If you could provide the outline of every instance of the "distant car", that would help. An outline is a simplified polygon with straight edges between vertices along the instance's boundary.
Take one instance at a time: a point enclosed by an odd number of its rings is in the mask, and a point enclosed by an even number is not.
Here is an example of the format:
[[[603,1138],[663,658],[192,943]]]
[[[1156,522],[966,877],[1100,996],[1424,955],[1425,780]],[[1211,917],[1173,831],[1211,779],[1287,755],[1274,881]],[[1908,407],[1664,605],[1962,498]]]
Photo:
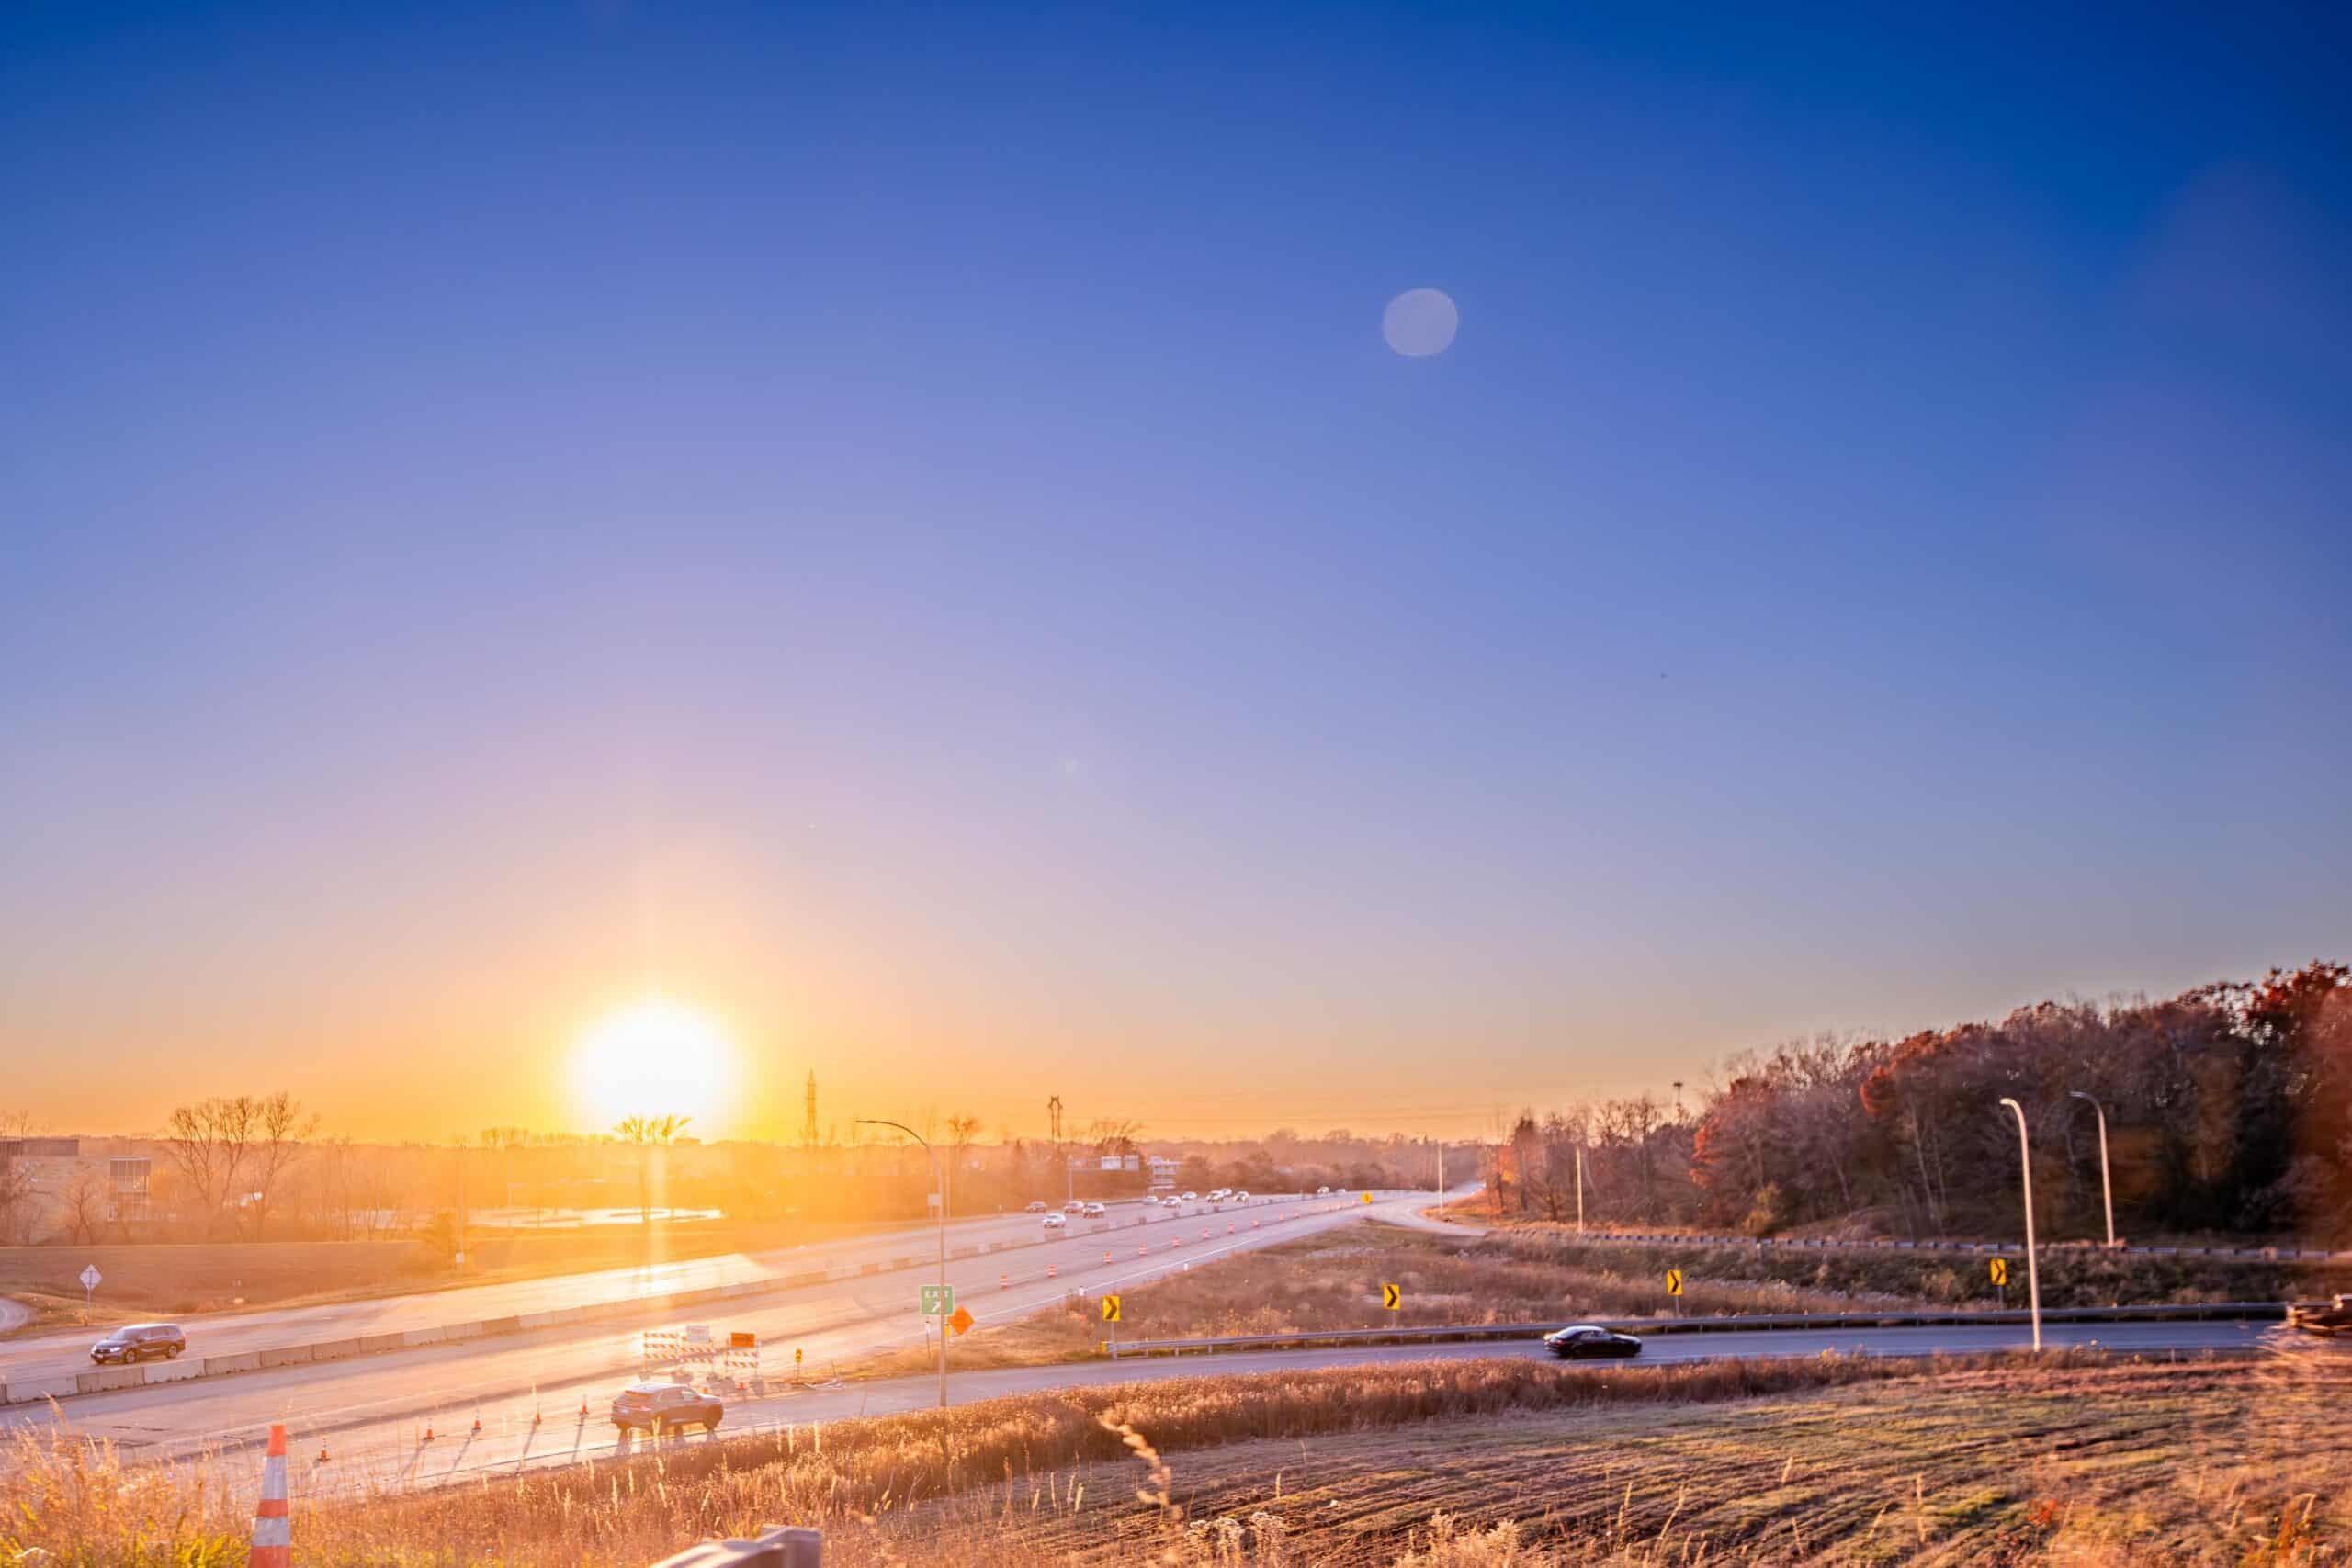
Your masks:
[[[1602,1357],[1630,1358],[1641,1354],[1642,1343],[1638,1337],[1616,1332],[1597,1325],[1583,1325],[1567,1326],[1546,1335],[1543,1341],[1555,1357],[1566,1359]]]
[[[1067,1219],[1064,1214],[1057,1213],[1049,1213],[1043,1218],[1043,1227],[1048,1231],[1061,1230],[1067,1227]]]
[[[1083,1210],[1083,1217],[1091,1218],[1105,1218],[1107,1213],[1105,1205],[1098,1201],[1085,1203]]]
[[[1250,1200],[1250,1194],[1248,1190],[1244,1190],[1237,1192],[1232,1195],[1236,1201],[1246,1202]]]
[[[1198,1193],[1192,1191],[1186,1191],[1182,1196],[1182,1201],[1188,1202],[1198,1201]]]
[[[1025,1212],[1033,1213],[1044,1213],[1048,1206],[1042,1201],[1033,1201],[1025,1205]]]
[[[707,1432],[717,1429],[724,1414],[722,1403],[716,1397],[685,1385],[663,1382],[644,1382],[628,1387],[614,1400],[610,1413],[616,1428],[639,1428],[658,1436],[675,1429],[699,1425]]]
[[[1326,1196],[1329,1195],[1331,1189],[1327,1185],[1323,1186],[1319,1186],[1317,1190],[1316,1195],[1320,1196]]]
[[[1171,1194],[1159,1200],[1164,1207],[1172,1208],[1181,1208],[1182,1200]]]
[[[167,1324],[138,1324],[119,1327],[89,1347],[92,1361],[102,1364],[112,1362],[128,1364],[152,1359],[173,1359],[186,1349],[185,1333],[178,1325]]]
[[[1083,1213],[1086,1206],[1082,1201],[1073,1200],[1065,1203],[1062,1207],[1062,1212],[1067,1214],[1080,1214]]]

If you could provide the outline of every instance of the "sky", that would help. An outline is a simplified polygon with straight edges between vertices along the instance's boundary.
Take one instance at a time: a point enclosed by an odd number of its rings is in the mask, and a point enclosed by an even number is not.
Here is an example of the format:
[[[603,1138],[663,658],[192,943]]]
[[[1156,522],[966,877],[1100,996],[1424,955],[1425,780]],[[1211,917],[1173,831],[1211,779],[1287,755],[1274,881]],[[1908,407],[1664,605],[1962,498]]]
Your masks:
[[[1825,1031],[1913,1031],[2055,996],[2167,991],[2351,951],[2352,125],[2341,91],[2352,23],[2333,6],[117,6],[81,2],[0,11],[0,1100],[57,1131],[141,1131],[188,1098],[288,1089],[358,1137],[601,1126],[574,1062],[616,1014],[685,1010],[727,1043],[695,1122],[707,1135],[793,1129],[813,1069],[824,1123],[936,1111],[1035,1135],[1048,1099],[1170,1135],[1341,1127],[1471,1135],[1516,1106],[1703,1084],[1731,1052]],[[1442,354],[1393,353],[1383,311],[1416,288],[1450,296],[1460,329]]]

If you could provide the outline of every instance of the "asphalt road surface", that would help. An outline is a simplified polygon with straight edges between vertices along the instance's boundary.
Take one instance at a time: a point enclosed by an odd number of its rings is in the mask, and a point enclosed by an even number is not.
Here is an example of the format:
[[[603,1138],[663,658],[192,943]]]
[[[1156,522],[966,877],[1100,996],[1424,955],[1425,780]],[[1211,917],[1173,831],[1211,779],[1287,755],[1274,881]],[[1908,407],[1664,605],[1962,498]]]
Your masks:
[[[936,1258],[937,1228],[919,1225],[760,1254],[730,1254],[639,1268],[611,1269],[313,1306],[213,1314],[179,1319],[189,1332],[189,1357],[223,1356],[295,1344],[328,1341],[663,1295],[670,1292],[778,1279],[785,1275],[905,1260],[925,1266]],[[1254,1195],[1248,1206],[1189,1204],[1180,1213],[1131,1201],[1112,1205],[1104,1220],[1067,1219],[1069,1238],[1114,1235],[1143,1226],[1224,1222],[1238,1214],[1264,1216],[1299,1203],[1300,1199]],[[0,1342],[0,1382],[31,1382],[90,1370],[87,1348],[101,1331],[81,1329]],[[946,1238],[951,1248],[989,1244],[1003,1247],[1040,1242],[1045,1235],[1040,1214],[1020,1213],[950,1222]]]
[[[721,1337],[738,1329],[756,1333],[766,1347],[769,1376],[788,1375],[796,1347],[810,1379],[825,1378],[831,1364],[926,1341],[917,1291],[936,1278],[935,1262],[919,1268],[798,1288],[653,1316],[641,1325],[574,1325],[79,1397],[58,1404],[28,1404],[0,1408],[0,1430],[60,1422],[84,1435],[113,1440],[130,1456],[172,1457],[213,1446],[244,1443],[276,1421],[300,1436],[351,1432],[344,1444],[409,1445],[425,1429],[528,1420],[533,1410],[576,1424],[583,1398],[594,1415],[585,1434],[608,1444],[613,1433],[605,1416],[613,1393],[639,1372],[639,1327],[707,1325]],[[1430,1202],[1428,1194],[1392,1197],[1368,1205],[1352,1194],[1188,1213],[1088,1234],[1078,1230],[1059,1243],[950,1261],[945,1271],[961,1303],[983,1323],[1024,1315],[1081,1290],[1091,1295],[1221,1257],[1370,1217],[1397,1219]],[[901,1233],[888,1240],[895,1257],[907,1248]],[[1037,1233],[1036,1216],[1025,1216],[1024,1235]]]

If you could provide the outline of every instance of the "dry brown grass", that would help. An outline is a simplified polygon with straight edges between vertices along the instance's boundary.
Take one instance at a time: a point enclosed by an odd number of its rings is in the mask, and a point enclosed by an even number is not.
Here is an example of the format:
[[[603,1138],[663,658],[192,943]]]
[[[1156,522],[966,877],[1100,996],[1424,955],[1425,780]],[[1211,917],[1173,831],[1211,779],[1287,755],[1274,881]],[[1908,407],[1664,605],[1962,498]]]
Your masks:
[[[2352,1443],[2336,1414],[2352,1387],[2352,1363],[2324,1357],[2266,1373],[2235,1362],[2143,1366],[2059,1355],[1909,1363],[1842,1358],[1600,1370],[1514,1359],[1344,1369],[1068,1390],[930,1414],[848,1422],[406,1495],[297,1501],[297,1560],[306,1564],[597,1565],[646,1563],[695,1540],[778,1520],[820,1524],[833,1564],[914,1562],[1015,1568],[1062,1561],[1255,1564],[1657,1562],[1708,1561],[1884,1560],[1923,1551],[1943,1562],[2007,1562],[2064,1548],[2087,1561],[2312,1562],[2345,1545]],[[48,1564],[240,1562],[252,1455],[164,1472],[127,1470],[108,1451],[18,1439],[0,1461],[0,1562],[39,1547]]]
[[[1123,1341],[1399,1326],[1452,1325],[1666,1315],[1672,1308],[1663,1287],[1664,1266],[1596,1248],[1571,1263],[1555,1258],[1548,1238],[1502,1237],[1474,1239],[1369,1222],[1227,1257],[1122,1290]],[[1106,1333],[1093,1300],[1074,1300],[1065,1305],[978,1329],[955,1342],[950,1354],[959,1368],[1045,1364],[1099,1357]],[[1860,1303],[1891,1309],[1932,1304],[1924,1298],[1878,1293],[1860,1295],[1781,1282],[1716,1279],[1691,1267],[1680,1310],[1687,1315],[1844,1311]],[[845,1369],[854,1375],[911,1375],[930,1367],[930,1352],[917,1347]],[[1378,1295],[1383,1281],[1404,1287],[1402,1310],[1385,1310]]]

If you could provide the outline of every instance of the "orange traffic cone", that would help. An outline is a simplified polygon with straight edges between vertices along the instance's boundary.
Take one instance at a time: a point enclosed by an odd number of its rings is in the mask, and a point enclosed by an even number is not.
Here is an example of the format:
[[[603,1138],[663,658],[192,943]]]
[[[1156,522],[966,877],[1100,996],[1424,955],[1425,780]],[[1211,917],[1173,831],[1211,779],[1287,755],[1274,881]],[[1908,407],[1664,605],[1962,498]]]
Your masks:
[[[471,1430],[472,1434],[479,1435],[482,1430],[481,1419],[478,1416],[472,1420]]]
[[[1111,1252],[1107,1250],[1103,1254],[1102,1261],[1106,1264],[1113,1262],[1113,1256]]]
[[[1001,1272],[1000,1279],[1000,1291],[1009,1289],[1009,1274]]]
[[[288,1500],[286,1433],[282,1423],[270,1426],[260,1496],[256,1508],[248,1561],[251,1568],[290,1568],[290,1521]]]
[[[532,1426],[535,1427],[542,1423],[542,1416],[540,1413],[535,1410],[532,1419]]]
[[[1048,1268],[1048,1278],[1051,1279],[1057,1277],[1057,1266],[1053,1264],[1049,1263]]]
[[[428,1426],[424,1428],[420,1442],[429,1442],[434,1440],[435,1435],[432,1427]]]
[[[322,1444],[314,1461],[315,1464],[322,1464],[329,1461],[329,1451]]]
[[[589,1407],[584,1396],[580,1405],[579,1414],[580,1417],[584,1420],[589,1416]]]

